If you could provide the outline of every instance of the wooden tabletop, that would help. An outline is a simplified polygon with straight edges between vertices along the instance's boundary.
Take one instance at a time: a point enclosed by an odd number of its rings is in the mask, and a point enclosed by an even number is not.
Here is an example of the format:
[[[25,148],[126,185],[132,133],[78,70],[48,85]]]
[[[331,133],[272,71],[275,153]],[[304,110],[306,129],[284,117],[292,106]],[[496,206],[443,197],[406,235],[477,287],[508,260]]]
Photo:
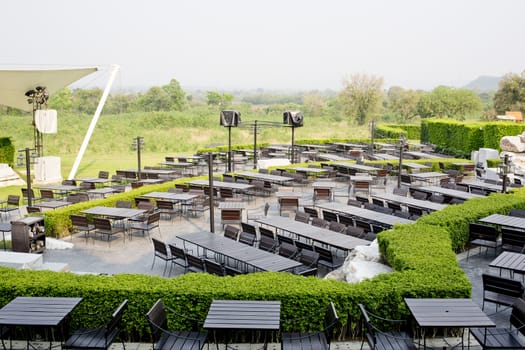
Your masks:
[[[203,328],[208,329],[233,329],[238,330],[242,329],[255,330],[278,330],[280,325],[280,301],[262,301],[240,300],[213,300],[204,323]]]
[[[504,251],[496,258],[491,262],[490,262],[489,266],[501,269],[509,270],[513,272],[517,272],[523,274],[525,271],[525,254],[514,252]]]
[[[362,208],[357,207],[335,202],[325,203],[317,204],[316,206],[322,209],[325,209],[329,211],[342,213],[347,215],[359,217],[371,222],[375,222],[386,225],[392,226],[397,223],[404,224],[410,223],[414,223],[414,221],[396,216]]]
[[[146,211],[141,209],[120,208],[112,207],[96,206],[82,211],[82,213],[87,214],[97,215],[110,217],[117,218],[130,218],[144,213]]]
[[[523,229],[525,226],[525,218],[506,215],[498,214],[493,214],[486,217],[479,219],[480,222],[485,223],[498,225],[515,228]]]
[[[425,299],[405,298],[405,302],[409,310],[417,323],[421,327],[441,327],[445,328],[462,327],[495,327],[495,323],[490,319],[472,299],[438,299]]]
[[[0,324],[11,326],[43,326],[54,327],[59,325],[83,299],[81,298],[57,297],[17,297],[0,310]]]
[[[50,209],[54,209],[64,207],[69,205],[72,203],[65,201],[56,200],[52,200],[50,201],[44,201],[37,203],[34,204],[35,207],[46,208]]]

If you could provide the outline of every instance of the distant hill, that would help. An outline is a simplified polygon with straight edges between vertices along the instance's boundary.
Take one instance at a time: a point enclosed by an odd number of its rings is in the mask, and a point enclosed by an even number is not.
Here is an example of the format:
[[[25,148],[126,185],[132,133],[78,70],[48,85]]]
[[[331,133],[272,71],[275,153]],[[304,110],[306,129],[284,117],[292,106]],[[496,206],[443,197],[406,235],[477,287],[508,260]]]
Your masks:
[[[499,82],[503,77],[487,76],[480,76],[463,87],[477,92],[485,92],[494,91],[498,90],[499,86]]]

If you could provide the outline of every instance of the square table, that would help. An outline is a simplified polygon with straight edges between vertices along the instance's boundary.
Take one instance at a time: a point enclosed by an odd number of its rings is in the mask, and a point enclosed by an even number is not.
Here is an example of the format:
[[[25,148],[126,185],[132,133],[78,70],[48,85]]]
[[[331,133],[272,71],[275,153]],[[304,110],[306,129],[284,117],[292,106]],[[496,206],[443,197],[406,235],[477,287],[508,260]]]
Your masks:
[[[264,348],[267,348],[267,332],[274,331],[278,331],[280,326],[280,301],[263,301],[241,300],[213,300],[204,323],[203,328],[215,331],[233,332],[241,330],[256,331],[263,331],[264,335]],[[226,336],[226,348],[228,340]]]
[[[525,254],[516,252],[504,251],[493,260],[489,264],[490,267],[494,267],[500,269],[500,276],[501,274],[501,270],[509,270],[509,271],[512,278],[514,273],[525,274]]]
[[[48,330],[58,329],[62,338],[66,335],[69,321],[69,316],[76,306],[81,302],[82,298],[58,297],[17,297],[0,309],[0,325],[8,327],[21,327],[26,328],[25,334],[27,335],[27,347],[29,350],[30,344],[30,336],[32,328],[42,328],[47,331]],[[50,349],[52,344],[52,337],[50,337]]]
[[[34,206],[37,207],[44,209],[44,208],[49,209],[55,209],[67,206],[71,204],[70,202],[59,200],[52,200],[48,201],[43,201],[39,203],[35,203]]]
[[[495,327],[495,324],[472,299],[463,299],[457,298],[443,299],[437,298],[427,299],[405,298],[405,302],[414,319],[422,332],[424,347],[426,347],[425,329],[432,328],[462,328],[485,327]],[[463,346],[463,334],[462,336],[462,348]]]

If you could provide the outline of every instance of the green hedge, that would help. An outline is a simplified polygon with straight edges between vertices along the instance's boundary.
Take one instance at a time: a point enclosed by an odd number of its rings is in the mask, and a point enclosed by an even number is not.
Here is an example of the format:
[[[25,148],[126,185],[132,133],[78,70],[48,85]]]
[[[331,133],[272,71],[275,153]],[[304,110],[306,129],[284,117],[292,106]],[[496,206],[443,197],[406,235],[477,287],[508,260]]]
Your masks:
[[[375,133],[375,137],[380,138],[386,138],[399,139],[403,133],[407,139],[416,140],[420,140],[421,129],[421,125],[411,124],[381,124],[376,126]]]
[[[448,119],[428,119],[421,122],[421,142],[433,144],[437,146],[438,150],[450,154],[463,157],[469,157],[471,152],[480,148],[487,148],[500,149],[499,145],[500,139],[504,136],[511,136],[521,134],[525,129],[525,124],[519,123],[497,122],[481,123],[466,123]]]
[[[14,166],[14,158],[15,150],[11,140],[9,137],[0,137],[0,163],[5,163],[12,167]]]
[[[397,225],[392,229],[378,234],[379,247],[385,259],[394,271],[357,284],[352,284],[309,277],[302,277],[284,273],[257,273],[232,277],[219,277],[206,274],[188,274],[171,279],[135,274],[125,274],[113,276],[91,276],[43,271],[30,271],[1,268],[3,282],[0,286],[0,304],[4,305],[16,296],[81,296],[84,300],[73,316],[74,325],[92,326],[96,323],[88,314],[99,311],[107,311],[115,307],[125,298],[129,299],[129,307],[124,319],[127,340],[144,341],[148,339],[148,331],[144,315],[157,298],[163,298],[166,304],[180,313],[203,319],[213,299],[245,299],[278,300],[282,301],[282,319],[302,319],[292,325],[294,329],[307,330],[319,329],[322,321],[322,310],[329,300],[334,302],[345,327],[343,333],[346,338],[356,336],[357,324],[359,317],[358,303],[363,303],[380,315],[393,318],[406,318],[409,314],[403,301],[404,297],[471,297],[471,286],[466,276],[458,264],[454,251],[463,248],[468,231],[467,223],[492,213],[507,213],[511,207],[525,208],[525,188],[510,194],[494,194],[488,197],[470,200],[460,205],[453,205],[442,211],[430,214],[409,225]],[[126,194],[133,196],[173,185],[169,183],[137,189]],[[53,217],[56,221],[67,212],[48,211],[45,219]],[[190,327],[173,317],[170,327],[177,328]],[[99,203],[107,204],[117,199],[113,196]]]

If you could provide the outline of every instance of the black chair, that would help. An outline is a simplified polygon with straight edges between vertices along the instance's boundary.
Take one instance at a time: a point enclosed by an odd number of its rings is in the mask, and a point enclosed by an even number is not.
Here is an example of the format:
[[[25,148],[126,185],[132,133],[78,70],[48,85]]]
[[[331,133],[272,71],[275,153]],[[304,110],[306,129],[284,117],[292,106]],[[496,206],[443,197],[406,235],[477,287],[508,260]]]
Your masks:
[[[329,222],[323,219],[319,218],[312,218],[312,220],[311,224],[314,226],[322,228],[328,228],[329,224]]]
[[[339,325],[339,319],[334,305],[331,301],[326,309],[323,324],[323,329],[320,331],[312,333],[294,332],[282,332],[281,337],[281,350],[299,350],[304,349],[329,350],[335,328]]]
[[[346,225],[342,223],[331,221],[333,222],[330,222],[328,229],[332,231],[341,233],[345,231],[346,229]]]
[[[361,347],[362,350],[365,339],[371,350],[416,350],[413,338],[410,337],[407,332],[401,328],[406,325],[406,320],[397,320],[387,319],[374,314],[367,311],[362,304],[358,304],[361,314],[364,327],[364,336]],[[382,331],[378,325],[389,325],[392,327],[400,328],[390,331]]]
[[[7,215],[14,211],[18,211],[18,215],[20,215],[19,204],[20,200],[20,196],[16,195],[8,195],[8,198],[6,203],[4,207],[0,207],[0,214],[1,214],[4,213]],[[0,215],[0,219],[1,219],[1,215]]]
[[[295,239],[294,244],[297,248],[299,252],[303,251],[304,250],[309,250],[313,251],[314,248],[312,244],[303,242],[304,241],[296,240]]]
[[[259,226],[259,231],[261,239],[264,236],[269,237],[267,238],[275,239],[275,235],[274,231],[271,230],[261,226],[260,228]]]
[[[401,204],[391,202],[387,202],[387,207],[395,211],[402,211],[402,209],[400,205]]]
[[[170,268],[169,274],[171,274],[171,269],[173,266],[173,264],[177,265],[183,268],[185,273],[188,271],[189,267],[188,261],[186,255],[186,250],[182,248],[178,247],[173,244],[168,244],[169,249],[171,254],[171,260],[172,264]]]
[[[304,212],[310,215],[310,217],[318,217],[318,213],[317,209],[309,207],[304,207]]]
[[[299,254],[298,260],[302,265],[297,267],[293,269],[293,273],[298,275],[307,276],[317,276],[318,267],[319,253],[315,251],[306,249],[302,249]]]
[[[186,255],[187,260],[188,264],[188,271],[191,272],[205,272],[205,268],[203,259],[201,257],[193,255],[187,252]]]
[[[360,227],[348,226],[345,231],[344,233],[351,236],[358,238],[364,239],[365,238],[367,233],[364,229]]]
[[[266,236],[261,235],[258,246],[259,249],[273,253],[275,252],[278,246],[278,241],[273,238]]]
[[[255,234],[248,232],[243,232],[245,231],[241,232],[239,238],[239,242],[245,244],[252,246],[254,246],[256,242],[256,234]]]
[[[317,253],[319,253],[319,258],[318,265],[322,266],[326,268],[331,271],[342,266],[345,260],[343,257],[336,257],[331,250],[320,246],[315,245],[314,248]]]
[[[486,274],[482,274],[483,292],[483,296],[482,309],[484,309],[485,302],[490,302],[496,304],[496,305],[509,306],[513,305],[517,299],[522,299],[524,295],[525,290],[521,282],[512,279]]]
[[[257,234],[257,231],[256,226],[253,225],[245,222],[241,222],[241,229],[243,232],[247,232],[252,234],[255,235]]]
[[[501,237],[502,249],[505,251],[522,252],[525,245],[525,231],[506,227],[501,227]]]
[[[33,188],[31,188],[29,192],[28,188],[21,188],[22,196],[25,201],[28,201],[29,193],[31,194],[32,202],[37,202],[41,200],[41,198],[36,196]]]
[[[289,245],[294,245],[294,241],[291,237],[279,234],[277,234],[277,239],[280,245],[284,243],[291,244]]]
[[[286,242],[280,242],[279,248],[278,250],[278,254],[287,258],[293,259],[293,258],[297,256],[298,252],[298,248],[294,245]]]
[[[512,210],[511,208],[509,214],[510,216],[521,217],[525,218],[525,210],[521,209],[520,209],[513,208]]]
[[[152,270],[154,265],[157,257],[160,259],[165,261],[165,265],[163,273],[163,275],[165,274],[168,263],[172,260],[171,256],[169,254],[168,249],[165,243],[161,241],[154,238],[152,238],[153,245],[154,249],[154,259],[151,268]]]
[[[182,212],[181,211],[178,207],[177,209],[175,205],[172,201],[164,200],[157,200],[156,203],[157,210],[161,215],[165,215],[169,217],[170,220],[172,220],[174,216],[178,215]]]
[[[510,317],[510,327],[508,328],[499,327],[493,328],[470,328],[470,332],[483,349],[525,349],[525,301],[522,299],[517,299],[515,303],[512,306],[512,311]]]
[[[95,232],[107,236],[108,245],[110,246],[111,244],[112,237],[119,233],[123,233],[124,241],[125,239],[125,230],[124,226],[113,225],[110,219],[105,218],[101,218],[95,217],[94,222]]]
[[[210,259],[205,258],[203,259],[205,270],[207,273],[212,274],[219,276],[226,276],[226,272],[223,265],[222,264]]]
[[[472,246],[478,246],[480,249],[480,253],[482,247],[494,249],[494,256],[496,256],[497,250],[501,245],[501,241],[499,238],[499,232],[496,227],[488,225],[477,223],[469,223],[469,244]],[[467,252],[467,260],[468,260],[470,249]]]
[[[133,231],[141,231],[144,237],[146,233],[150,234],[154,229],[158,229],[160,235],[160,226],[159,224],[161,212],[155,212],[148,215],[145,221],[141,222],[132,222],[129,227],[130,233],[131,238]]]
[[[353,226],[354,226],[354,220],[352,217],[344,215],[338,215],[338,219],[339,223],[341,223],[348,227]]]
[[[309,223],[310,219],[310,215],[306,213],[298,211],[297,210],[295,217],[295,221],[306,223]]]
[[[80,232],[84,232],[85,234],[86,242],[90,233],[90,232],[95,230],[95,226],[94,225],[89,223],[88,218],[85,216],[75,214],[71,214],[70,217],[71,222],[74,230]]]
[[[153,350],[174,350],[197,349],[202,349],[206,343],[207,333],[193,330],[194,331],[178,331],[168,330],[167,326],[168,324],[166,309],[161,299],[159,299],[148,312],[146,315],[151,331],[153,343]],[[180,315],[177,316],[187,321],[191,321],[194,330],[199,328],[199,320],[198,320]]]
[[[239,228],[236,227],[231,225],[226,225],[224,231],[224,237],[232,239],[236,241],[238,240],[239,234],[240,232]]]
[[[332,222],[338,222],[338,218],[336,213],[326,210],[322,210],[323,218],[325,221]]]
[[[102,349],[107,350],[119,335],[122,328],[122,318],[124,313],[127,308],[127,304],[128,300],[126,298],[113,313],[111,317],[104,327],[98,328],[81,328],[74,332],[62,345],[62,349],[95,349],[93,350]],[[122,345],[125,350],[124,342],[121,338]]]

